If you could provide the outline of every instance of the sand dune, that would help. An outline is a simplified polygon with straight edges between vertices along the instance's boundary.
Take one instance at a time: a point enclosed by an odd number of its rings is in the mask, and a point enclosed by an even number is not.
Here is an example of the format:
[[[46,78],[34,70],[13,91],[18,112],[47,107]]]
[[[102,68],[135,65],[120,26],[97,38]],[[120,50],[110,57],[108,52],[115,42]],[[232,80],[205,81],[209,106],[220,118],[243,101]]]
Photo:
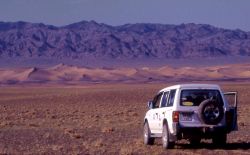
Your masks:
[[[0,80],[1,82],[10,81],[25,81],[30,78],[28,77],[35,72],[36,68],[29,68],[27,69],[20,69],[4,70],[0,70]]]
[[[126,81],[135,82],[170,81],[193,81],[216,80],[245,80],[250,79],[250,64],[239,64],[218,66],[206,67],[184,67],[176,68],[168,66],[163,66],[159,68],[144,67],[140,68],[92,68],[72,66],[63,64],[59,64],[49,68],[26,68],[4,69],[0,69],[0,83],[10,83],[10,84],[27,82],[30,83],[63,82],[116,82],[128,82]]]

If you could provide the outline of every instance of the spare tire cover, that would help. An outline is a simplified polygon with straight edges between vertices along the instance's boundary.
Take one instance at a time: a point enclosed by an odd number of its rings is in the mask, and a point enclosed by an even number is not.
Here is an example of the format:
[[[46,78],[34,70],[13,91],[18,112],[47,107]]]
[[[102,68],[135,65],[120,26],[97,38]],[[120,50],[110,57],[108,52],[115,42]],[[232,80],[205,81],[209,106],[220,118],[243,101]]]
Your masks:
[[[204,101],[199,105],[199,107],[198,114],[201,121],[206,124],[213,125],[217,124],[222,120],[224,113],[223,105],[221,105],[214,100],[209,99]]]

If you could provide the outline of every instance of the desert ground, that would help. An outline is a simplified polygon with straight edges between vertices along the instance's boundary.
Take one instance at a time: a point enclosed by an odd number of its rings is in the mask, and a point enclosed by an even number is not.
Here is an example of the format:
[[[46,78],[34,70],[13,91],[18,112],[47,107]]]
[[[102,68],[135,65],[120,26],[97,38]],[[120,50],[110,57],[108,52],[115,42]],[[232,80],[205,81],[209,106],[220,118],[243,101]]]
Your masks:
[[[162,150],[161,141],[157,140],[154,146],[144,146],[142,136],[144,115],[147,110],[147,101],[151,99],[159,89],[171,85],[170,83],[158,84],[96,84],[77,86],[10,86],[0,87],[0,154],[165,154],[169,153],[174,154],[250,154],[250,107],[249,105],[250,83],[218,83],[225,91],[234,90],[239,92],[239,100],[238,117],[239,131],[231,133],[228,137],[228,144],[223,148],[214,148],[210,140],[202,141],[201,145],[196,147],[191,147],[187,141],[183,140],[178,142],[174,149],[166,150]]]

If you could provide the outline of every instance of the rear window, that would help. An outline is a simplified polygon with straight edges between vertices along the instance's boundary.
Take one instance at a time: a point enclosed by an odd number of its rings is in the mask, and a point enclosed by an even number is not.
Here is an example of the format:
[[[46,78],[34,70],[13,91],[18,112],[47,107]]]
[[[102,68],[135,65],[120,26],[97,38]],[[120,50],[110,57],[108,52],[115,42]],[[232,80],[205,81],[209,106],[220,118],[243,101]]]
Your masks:
[[[217,90],[211,90],[197,89],[193,89],[191,90],[182,90],[181,93],[181,98],[180,105],[183,106],[199,106],[201,102],[208,99],[212,99],[216,100],[219,104],[223,104],[220,92]]]

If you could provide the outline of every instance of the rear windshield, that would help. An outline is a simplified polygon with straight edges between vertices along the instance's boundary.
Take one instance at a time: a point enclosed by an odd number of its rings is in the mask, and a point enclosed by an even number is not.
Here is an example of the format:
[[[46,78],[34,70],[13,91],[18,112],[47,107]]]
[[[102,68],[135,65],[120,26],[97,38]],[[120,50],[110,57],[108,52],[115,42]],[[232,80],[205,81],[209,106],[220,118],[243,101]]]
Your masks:
[[[182,90],[181,93],[181,98],[180,105],[183,106],[199,106],[202,101],[209,99],[213,99],[215,100],[220,104],[224,103],[222,101],[222,99],[220,93],[218,90],[211,90],[197,89],[193,89],[191,90]]]

